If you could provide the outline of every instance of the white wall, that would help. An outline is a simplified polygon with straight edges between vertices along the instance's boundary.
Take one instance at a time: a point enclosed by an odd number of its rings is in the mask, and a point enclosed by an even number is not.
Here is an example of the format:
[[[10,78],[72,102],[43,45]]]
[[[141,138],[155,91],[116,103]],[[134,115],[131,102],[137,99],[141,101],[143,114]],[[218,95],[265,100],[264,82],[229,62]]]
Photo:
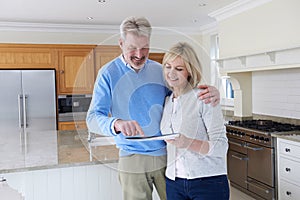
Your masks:
[[[274,0],[255,8],[246,11],[240,14],[231,17],[219,22],[220,52],[220,58],[225,58],[258,53],[265,52],[265,51],[282,49],[300,46],[300,11],[299,13],[300,4],[300,0]]]
[[[300,119],[300,67],[295,69],[289,69],[266,71],[256,72],[252,72],[252,93],[253,113],[273,116],[293,118]]]

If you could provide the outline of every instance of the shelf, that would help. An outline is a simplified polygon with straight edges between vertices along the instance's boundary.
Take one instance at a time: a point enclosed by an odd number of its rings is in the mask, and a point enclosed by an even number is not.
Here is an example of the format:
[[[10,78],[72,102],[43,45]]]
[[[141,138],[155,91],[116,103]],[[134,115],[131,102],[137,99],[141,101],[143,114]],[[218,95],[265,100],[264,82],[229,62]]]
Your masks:
[[[300,67],[300,47],[294,47],[294,48],[275,50],[273,51],[263,52],[255,54],[243,55],[235,57],[226,58],[214,60],[218,63],[218,66],[222,75],[225,75],[229,73],[244,72],[279,69],[298,68]]]

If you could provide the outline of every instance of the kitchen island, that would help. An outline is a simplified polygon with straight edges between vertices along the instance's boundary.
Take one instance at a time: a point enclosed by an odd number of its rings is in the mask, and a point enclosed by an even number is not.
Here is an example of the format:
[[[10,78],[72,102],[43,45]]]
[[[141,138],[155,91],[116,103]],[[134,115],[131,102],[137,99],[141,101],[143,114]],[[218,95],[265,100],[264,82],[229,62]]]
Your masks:
[[[5,167],[0,165],[0,174],[15,172],[30,171],[30,170],[49,169],[67,167],[101,164],[116,163],[118,160],[118,150],[114,144],[110,142],[112,139],[106,140],[107,137],[98,137],[102,142],[97,145],[90,146],[90,143],[88,143],[88,134],[87,130],[75,130],[71,131],[56,131],[57,136],[51,136],[52,141],[47,144],[47,142],[40,142],[44,145],[40,145],[38,150],[35,149],[35,159],[43,160],[43,162],[33,162],[36,164],[25,165],[21,167],[17,167],[17,165],[10,167]],[[26,152],[22,152],[24,156],[28,155],[34,149],[28,144]],[[49,137],[45,138],[35,138],[36,141],[47,139],[47,141]],[[21,161],[17,158],[16,158],[15,162],[17,163]],[[57,141],[53,141],[53,137],[57,138]],[[47,155],[52,155],[48,157],[47,159]],[[7,151],[6,154],[10,154]]]
[[[105,141],[103,136],[97,144],[89,148],[88,137],[87,131],[81,130],[79,131],[57,131],[56,146],[53,145],[53,140],[50,142],[49,138],[45,138],[46,141],[49,141],[52,152],[47,146],[45,142],[39,146],[41,151],[36,151],[34,156],[37,160],[40,154],[42,162],[31,162],[30,166],[1,169],[0,175],[6,179],[9,186],[23,195],[26,200],[84,200],[97,200],[101,199],[114,200],[122,199],[121,188],[118,179],[117,163],[118,161],[118,150],[115,145],[111,144],[111,140]],[[44,139],[42,137],[35,137],[36,142],[29,140],[31,144],[36,145]],[[33,148],[29,145],[25,154],[29,155]],[[50,155],[49,160],[47,165],[47,160],[45,155]],[[35,166],[31,164],[35,163],[39,164]]]

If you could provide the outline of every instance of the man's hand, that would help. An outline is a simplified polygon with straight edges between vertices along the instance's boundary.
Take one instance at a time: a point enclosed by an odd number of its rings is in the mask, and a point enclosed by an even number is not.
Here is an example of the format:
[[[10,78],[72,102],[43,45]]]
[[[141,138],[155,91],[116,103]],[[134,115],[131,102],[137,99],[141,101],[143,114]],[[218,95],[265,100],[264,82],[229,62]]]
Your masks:
[[[205,104],[210,103],[213,105],[211,106],[216,106],[220,101],[220,94],[218,90],[218,89],[213,86],[205,85],[199,85],[198,88],[203,90],[199,93],[199,98],[204,101]]]
[[[116,132],[121,132],[126,136],[132,136],[139,135],[144,136],[144,133],[142,129],[139,124],[135,121],[127,121],[118,119],[115,123],[114,126]]]

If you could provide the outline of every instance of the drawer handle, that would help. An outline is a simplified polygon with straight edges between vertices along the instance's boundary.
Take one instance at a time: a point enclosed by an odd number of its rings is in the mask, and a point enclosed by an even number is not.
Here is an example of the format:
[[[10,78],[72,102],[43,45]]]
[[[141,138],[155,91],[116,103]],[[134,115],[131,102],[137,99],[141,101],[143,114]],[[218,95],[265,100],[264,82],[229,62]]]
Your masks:
[[[292,193],[290,191],[286,191],[286,194],[289,196],[291,196]]]
[[[285,148],[285,152],[290,152],[290,149],[289,148]]]
[[[290,172],[292,170],[289,168],[285,168],[286,173],[287,172]]]

